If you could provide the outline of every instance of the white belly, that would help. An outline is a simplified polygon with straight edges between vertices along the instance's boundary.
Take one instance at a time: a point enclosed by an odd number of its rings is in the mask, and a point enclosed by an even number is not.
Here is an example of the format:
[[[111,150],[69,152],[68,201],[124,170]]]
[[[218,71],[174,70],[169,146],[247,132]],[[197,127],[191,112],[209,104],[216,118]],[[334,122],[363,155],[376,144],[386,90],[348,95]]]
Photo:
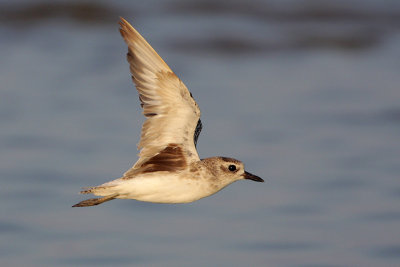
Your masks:
[[[206,179],[185,178],[165,173],[165,176],[154,175],[148,174],[141,177],[137,177],[127,180],[120,179],[110,182],[116,185],[95,195],[106,195],[116,193],[120,195],[116,198],[127,199],[136,199],[134,200],[162,203],[186,203],[195,201],[215,193],[220,190],[208,184]]]

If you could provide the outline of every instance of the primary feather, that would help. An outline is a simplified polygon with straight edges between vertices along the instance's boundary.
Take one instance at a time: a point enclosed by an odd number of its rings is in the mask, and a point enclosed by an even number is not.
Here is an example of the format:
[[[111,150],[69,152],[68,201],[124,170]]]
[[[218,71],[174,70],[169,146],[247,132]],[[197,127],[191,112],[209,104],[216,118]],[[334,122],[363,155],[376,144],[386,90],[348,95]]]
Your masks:
[[[146,120],[143,124],[140,141],[138,145],[139,152],[139,159],[134,165],[132,170],[138,169],[147,161],[162,151],[171,144],[180,144],[184,148],[183,155],[189,162],[198,161],[199,157],[195,145],[201,129],[200,114],[200,110],[184,83],[178,78],[164,61],[137,31],[125,20],[121,17],[120,26],[120,32],[128,47],[127,59],[130,65],[130,70],[132,79],[136,86]],[[124,175],[129,175],[130,170]]]

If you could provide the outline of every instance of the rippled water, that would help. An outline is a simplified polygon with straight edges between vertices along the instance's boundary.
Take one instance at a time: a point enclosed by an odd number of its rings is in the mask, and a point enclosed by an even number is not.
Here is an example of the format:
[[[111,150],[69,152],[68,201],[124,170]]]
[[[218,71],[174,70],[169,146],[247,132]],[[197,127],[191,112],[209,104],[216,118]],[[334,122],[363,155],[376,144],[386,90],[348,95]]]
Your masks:
[[[0,211],[0,266],[130,266],[134,265],[169,266],[398,266],[400,262],[400,62],[400,6],[397,1],[240,1],[238,2],[153,1],[133,3],[129,1],[102,2],[86,4],[65,4],[25,1],[23,6],[0,1],[0,82]],[[143,119],[136,91],[131,83],[125,58],[126,48],[117,30],[118,15],[126,17],[147,39],[188,86],[202,110],[203,131],[198,142],[200,156],[226,155],[243,160],[248,170],[266,179],[267,183],[237,182],[215,195],[191,204],[168,205],[116,200],[97,207],[71,209],[72,205],[84,198],[78,194],[81,187],[99,184],[118,177],[136,161],[136,148]]]

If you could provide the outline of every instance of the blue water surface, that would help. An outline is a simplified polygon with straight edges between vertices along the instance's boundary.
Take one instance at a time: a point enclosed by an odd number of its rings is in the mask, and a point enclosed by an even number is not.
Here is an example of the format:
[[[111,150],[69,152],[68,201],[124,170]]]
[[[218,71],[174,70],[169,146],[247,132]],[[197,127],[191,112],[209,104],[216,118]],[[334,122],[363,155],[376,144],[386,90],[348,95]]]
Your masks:
[[[0,2],[0,179],[0,266],[329,266],[400,266],[400,50],[400,6],[398,1],[231,1],[108,1],[74,2],[4,1]],[[191,204],[172,205],[145,203],[132,200],[115,200],[97,207],[70,208],[85,197],[78,194],[81,187],[97,185],[121,176],[135,161],[143,116],[125,57],[127,50],[118,31],[118,18],[120,14],[132,23],[154,47],[192,92],[202,111],[203,131],[197,144],[201,158],[220,155],[238,158],[246,163],[246,169],[264,178],[265,184],[242,181],[233,184],[215,195]]]

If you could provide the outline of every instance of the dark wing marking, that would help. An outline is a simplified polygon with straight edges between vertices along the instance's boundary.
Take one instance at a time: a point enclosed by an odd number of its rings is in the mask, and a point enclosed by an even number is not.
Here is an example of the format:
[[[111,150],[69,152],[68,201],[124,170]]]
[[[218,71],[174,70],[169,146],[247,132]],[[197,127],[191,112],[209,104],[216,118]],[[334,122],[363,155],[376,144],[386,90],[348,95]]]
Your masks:
[[[196,128],[194,134],[194,143],[196,147],[197,145],[197,141],[202,129],[202,123],[200,119],[199,119],[197,123]]]
[[[157,154],[149,159],[145,162],[137,169],[131,169],[124,175],[123,179],[131,179],[131,177],[140,173],[145,173],[163,171],[173,172],[180,171],[186,169],[187,164],[182,147],[180,145],[171,143],[165,148]]]
[[[196,148],[197,146],[197,144],[198,138],[201,132],[202,128],[202,123],[200,117],[197,122],[197,123],[194,133],[194,144]],[[195,100],[191,92],[189,90],[190,96],[194,101],[195,101]]]

